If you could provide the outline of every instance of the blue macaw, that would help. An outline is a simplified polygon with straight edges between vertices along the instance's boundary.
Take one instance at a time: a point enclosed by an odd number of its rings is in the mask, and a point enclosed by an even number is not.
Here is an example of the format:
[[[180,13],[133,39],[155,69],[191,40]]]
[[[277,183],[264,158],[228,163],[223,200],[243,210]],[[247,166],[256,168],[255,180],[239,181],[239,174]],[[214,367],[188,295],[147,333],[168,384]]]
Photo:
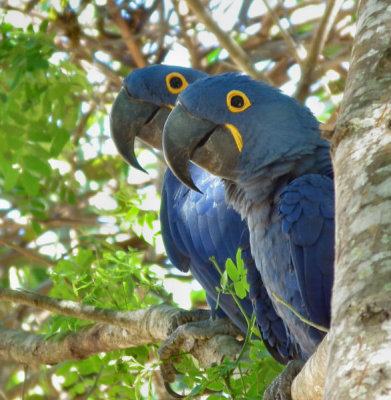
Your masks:
[[[299,344],[304,360],[310,356],[325,335],[324,330],[302,321],[289,307],[311,322],[326,328],[330,325],[330,308],[333,277],[334,247],[334,199],[333,176],[328,143],[321,137],[318,122],[308,109],[276,89],[238,73],[229,73],[203,79],[190,86],[179,95],[174,109],[167,118],[163,134],[163,151],[169,166],[178,178],[193,190],[201,190],[193,180],[188,168],[189,161],[223,179],[227,201],[248,222],[251,250],[264,284],[278,314],[286,324],[291,340]]]
[[[190,190],[184,185],[167,169],[163,182],[161,211],[160,213],[162,234],[167,254],[172,264],[184,272],[190,270],[206,292],[207,300],[213,313],[219,318],[228,317],[244,334],[247,330],[247,324],[241,312],[230,295],[219,295],[216,289],[220,284],[220,275],[209,258],[214,257],[219,267],[224,270],[226,258],[236,259],[237,248],[241,247],[243,259],[246,265],[250,290],[249,296],[239,302],[248,316],[254,312],[266,346],[274,357],[282,363],[300,356],[296,342],[290,341],[285,325],[276,313],[251,255],[247,225],[233,208],[226,204],[224,188],[221,180],[191,163],[188,167],[192,178],[202,190],[203,194]],[[116,99],[111,112],[111,127],[113,139],[120,153],[126,161],[135,167],[141,169],[134,154],[134,141],[136,137],[158,149],[162,149],[162,132],[164,123],[175,103],[178,94],[195,81],[207,77],[205,73],[193,69],[162,65],[155,65],[133,71],[126,77],[123,87]]]

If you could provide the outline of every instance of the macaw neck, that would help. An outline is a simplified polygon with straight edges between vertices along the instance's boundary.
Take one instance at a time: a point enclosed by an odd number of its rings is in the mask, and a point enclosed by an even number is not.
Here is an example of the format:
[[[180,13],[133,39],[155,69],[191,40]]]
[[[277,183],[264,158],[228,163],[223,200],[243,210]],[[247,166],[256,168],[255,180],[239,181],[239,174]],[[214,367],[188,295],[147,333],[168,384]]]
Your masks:
[[[251,174],[247,171],[245,175],[241,175],[234,181],[224,180],[227,200],[242,217],[247,220],[250,211],[254,208],[273,208],[282,190],[294,179],[307,174],[319,174],[333,177],[332,167],[328,143],[316,148],[313,153],[302,156],[298,159],[286,160],[282,162],[276,162],[260,169]]]

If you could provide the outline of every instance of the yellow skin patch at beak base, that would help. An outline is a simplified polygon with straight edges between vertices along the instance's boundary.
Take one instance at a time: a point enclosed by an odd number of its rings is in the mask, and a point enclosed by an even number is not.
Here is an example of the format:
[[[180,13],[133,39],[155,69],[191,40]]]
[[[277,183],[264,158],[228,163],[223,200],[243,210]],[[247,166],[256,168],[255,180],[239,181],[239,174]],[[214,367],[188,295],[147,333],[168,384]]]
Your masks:
[[[231,132],[231,133],[234,139],[239,152],[241,152],[243,147],[243,142],[242,137],[238,129],[232,124],[227,123],[223,125]]]

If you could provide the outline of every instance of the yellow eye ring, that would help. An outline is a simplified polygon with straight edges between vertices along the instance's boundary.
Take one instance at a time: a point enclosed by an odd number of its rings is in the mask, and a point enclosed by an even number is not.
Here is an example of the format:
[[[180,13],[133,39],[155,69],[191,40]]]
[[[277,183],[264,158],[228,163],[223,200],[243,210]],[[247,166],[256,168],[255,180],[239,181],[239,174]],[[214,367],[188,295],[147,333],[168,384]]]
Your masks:
[[[252,105],[251,101],[249,99],[246,94],[238,90],[232,90],[227,94],[226,99],[227,108],[233,113],[237,113],[241,112],[245,110]]]
[[[166,85],[169,92],[173,94],[178,94],[182,92],[188,85],[188,83],[185,77],[181,74],[177,72],[173,72],[166,75],[165,81],[166,79]]]

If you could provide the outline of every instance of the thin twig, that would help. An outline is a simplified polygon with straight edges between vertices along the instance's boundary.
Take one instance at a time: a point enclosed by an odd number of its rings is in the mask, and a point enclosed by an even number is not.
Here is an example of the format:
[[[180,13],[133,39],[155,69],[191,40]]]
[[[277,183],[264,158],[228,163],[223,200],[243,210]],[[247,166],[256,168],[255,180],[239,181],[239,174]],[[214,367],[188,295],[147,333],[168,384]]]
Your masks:
[[[238,66],[241,70],[256,79],[271,82],[266,76],[255,68],[249,56],[232,37],[221,29],[214,20],[209,10],[202,4],[200,0],[186,0],[186,3],[196,16],[198,20],[204,24],[207,30],[214,34],[222,47],[226,49],[232,59]]]
[[[23,389],[23,385],[26,385],[26,388],[29,389],[35,386],[43,380],[47,381],[54,374],[55,374],[58,369],[64,365],[64,363],[60,363],[56,365],[51,367],[44,370],[40,370],[34,374],[30,374],[30,377],[27,381],[26,377],[23,382],[16,385],[6,393],[8,395],[7,399],[13,399],[17,397],[20,397]]]
[[[328,329],[320,325],[314,323],[307,319],[297,312],[294,308],[279,297],[278,297],[276,293],[272,291],[271,293],[276,301],[282,304],[286,307],[296,316],[303,322],[306,324],[319,330],[326,333],[328,332]]]
[[[36,261],[40,262],[49,266],[55,266],[56,264],[57,263],[46,258],[40,256],[34,253],[19,246],[10,243],[0,238],[0,244],[4,246],[14,250],[19,253],[25,256],[31,260],[32,259]]]
[[[327,4],[325,12],[312,39],[312,41],[306,58],[303,64],[301,64],[301,77],[295,97],[299,100],[303,101],[307,97],[309,88],[313,81],[314,75],[313,73],[315,69],[319,56],[322,52],[328,37],[337,17],[344,0],[329,0]]]
[[[3,287],[0,287],[0,299],[3,300],[13,302],[47,310],[59,314],[77,318],[85,320],[116,325],[125,328],[129,328],[129,322],[131,325],[135,322],[130,316],[129,312],[118,311],[110,309],[104,309],[88,305],[80,304],[76,302],[49,297],[25,290],[15,290]]]
[[[0,390],[0,395],[2,399],[7,400],[8,400],[8,398],[2,390],[1,388]]]
[[[108,0],[108,7],[111,17],[118,27],[126,45],[132,56],[137,67],[139,68],[147,66],[145,58],[136,42],[133,37],[133,34],[126,22],[122,17],[119,9],[114,0]]]
[[[262,0],[272,18],[278,27],[280,31],[282,36],[286,43],[291,54],[295,60],[299,65],[303,65],[304,53],[305,55],[305,50],[301,44],[296,42],[285,28],[281,25],[279,16],[277,14],[269,4],[268,0]]]

